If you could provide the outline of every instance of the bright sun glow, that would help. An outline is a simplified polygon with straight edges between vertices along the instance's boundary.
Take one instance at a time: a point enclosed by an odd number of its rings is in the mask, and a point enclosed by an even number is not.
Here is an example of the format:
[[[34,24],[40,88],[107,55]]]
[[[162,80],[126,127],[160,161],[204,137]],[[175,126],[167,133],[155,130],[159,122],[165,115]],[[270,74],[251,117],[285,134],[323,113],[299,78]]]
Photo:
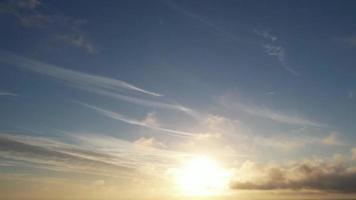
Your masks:
[[[217,195],[222,194],[227,187],[228,183],[228,179],[230,175],[229,171],[225,170],[219,166],[216,161],[212,160],[205,156],[199,156],[185,162],[183,166],[175,171],[175,180],[178,187],[182,194],[192,196],[206,196]]]

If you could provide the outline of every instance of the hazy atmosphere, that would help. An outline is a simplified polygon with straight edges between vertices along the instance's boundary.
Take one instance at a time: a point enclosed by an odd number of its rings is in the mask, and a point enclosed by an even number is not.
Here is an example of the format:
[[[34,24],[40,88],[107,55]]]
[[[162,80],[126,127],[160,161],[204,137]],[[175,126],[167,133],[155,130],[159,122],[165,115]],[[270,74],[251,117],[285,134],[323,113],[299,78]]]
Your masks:
[[[0,199],[9,200],[116,200],[176,200],[180,199],[255,200],[356,199],[356,1],[300,0],[219,0],[75,0],[1,0],[0,8]]]

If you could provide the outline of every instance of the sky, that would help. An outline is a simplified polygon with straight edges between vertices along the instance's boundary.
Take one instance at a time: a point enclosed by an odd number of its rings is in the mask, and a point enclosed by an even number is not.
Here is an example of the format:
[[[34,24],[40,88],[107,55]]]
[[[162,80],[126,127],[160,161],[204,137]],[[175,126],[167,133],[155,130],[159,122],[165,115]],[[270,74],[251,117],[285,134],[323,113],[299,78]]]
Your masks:
[[[6,199],[202,199],[356,199],[356,63],[354,58],[356,51],[356,1],[305,0],[237,1],[229,0],[156,0],[152,1],[134,0],[103,1],[3,0],[0,5],[0,194]],[[219,173],[210,186],[199,187],[201,180],[190,186],[197,172],[212,168]],[[200,162],[191,178],[181,174],[188,171],[184,164]],[[225,177],[223,187],[213,191],[222,173]],[[219,168],[208,162],[205,157],[219,164]],[[196,195],[202,190],[205,195]]]

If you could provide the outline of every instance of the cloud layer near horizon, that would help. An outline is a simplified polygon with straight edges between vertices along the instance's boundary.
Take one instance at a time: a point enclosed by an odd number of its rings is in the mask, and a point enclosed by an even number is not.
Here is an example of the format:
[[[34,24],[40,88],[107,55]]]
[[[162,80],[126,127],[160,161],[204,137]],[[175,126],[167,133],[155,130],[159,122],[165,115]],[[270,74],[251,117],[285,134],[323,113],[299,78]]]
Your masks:
[[[261,165],[248,161],[243,164],[239,170],[242,176],[245,173],[252,175],[244,180],[236,180],[231,183],[231,188],[238,190],[311,190],[341,193],[356,193],[356,168],[347,166],[345,162],[341,161],[319,161],[316,160],[312,161],[307,161],[291,164],[286,166],[270,165]]]

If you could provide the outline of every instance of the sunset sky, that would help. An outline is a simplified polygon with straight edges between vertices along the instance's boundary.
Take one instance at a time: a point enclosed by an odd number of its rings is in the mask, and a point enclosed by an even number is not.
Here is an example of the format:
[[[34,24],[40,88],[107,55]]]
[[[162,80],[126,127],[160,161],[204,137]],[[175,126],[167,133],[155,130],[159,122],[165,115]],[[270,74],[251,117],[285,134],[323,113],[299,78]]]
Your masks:
[[[248,0],[106,0],[102,1],[86,0],[5,0],[0,3],[0,200],[42,199],[144,200],[207,199],[271,200],[286,199],[356,199],[356,1],[294,0],[266,1]]]

